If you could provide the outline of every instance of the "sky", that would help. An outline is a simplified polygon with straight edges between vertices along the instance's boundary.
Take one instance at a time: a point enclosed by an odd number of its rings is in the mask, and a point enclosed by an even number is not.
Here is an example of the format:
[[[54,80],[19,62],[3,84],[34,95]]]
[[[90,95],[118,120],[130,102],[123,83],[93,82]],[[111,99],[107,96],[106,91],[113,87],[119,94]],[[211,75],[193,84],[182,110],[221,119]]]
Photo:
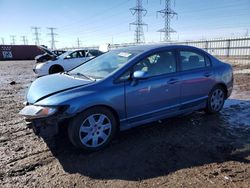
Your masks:
[[[27,36],[29,44],[34,44],[34,37],[32,27],[36,26],[40,28],[40,44],[50,46],[50,39],[48,27],[56,27],[56,48],[69,47],[73,47],[77,45],[77,38],[79,38],[82,46],[89,46],[110,43],[128,43],[134,41],[134,27],[129,28],[129,23],[135,21],[135,16],[128,10],[135,5],[136,0],[0,0],[0,45],[3,37],[5,44],[11,44],[11,35],[15,35],[16,44],[23,44],[20,36]],[[250,0],[176,0],[171,2],[172,9],[179,14],[171,20],[171,27],[177,32],[171,35],[171,39],[175,41],[206,39],[232,37],[240,37],[250,35]],[[143,7],[147,10],[147,14],[143,17],[143,21],[148,24],[148,28],[144,27],[145,42],[156,42],[160,41],[160,34],[156,31],[164,27],[164,18],[159,15],[155,12],[164,8],[164,0],[160,4],[160,0],[143,0]]]

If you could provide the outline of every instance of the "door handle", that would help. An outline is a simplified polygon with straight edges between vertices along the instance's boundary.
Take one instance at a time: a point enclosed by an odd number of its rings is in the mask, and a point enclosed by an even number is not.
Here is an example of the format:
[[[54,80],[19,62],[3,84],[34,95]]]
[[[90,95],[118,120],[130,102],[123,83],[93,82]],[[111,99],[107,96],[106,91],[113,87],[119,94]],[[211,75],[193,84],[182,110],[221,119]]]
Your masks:
[[[174,78],[172,79],[171,79],[166,83],[170,84],[174,84],[179,82],[179,80]]]
[[[211,77],[212,75],[212,73],[211,72],[207,72],[203,75],[206,77]]]

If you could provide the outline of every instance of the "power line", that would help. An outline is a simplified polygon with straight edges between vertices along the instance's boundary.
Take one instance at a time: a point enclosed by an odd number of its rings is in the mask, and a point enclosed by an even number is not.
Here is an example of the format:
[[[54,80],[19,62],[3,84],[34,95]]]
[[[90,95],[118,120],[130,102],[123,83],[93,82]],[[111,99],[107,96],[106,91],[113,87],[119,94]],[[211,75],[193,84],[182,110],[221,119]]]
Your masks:
[[[129,24],[130,25],[134,25],[136,27],[135,30],[134,39],[135,43],[141,43],[145,42],[144,32],[143,30],[143,26],[147,26],[148,25],[144,23],[142,19],[142,17],[146,15],[147,14],[147,10],[143,8],[142,3],[143,0],[136,0],[136,6],[134,8],[130,8],[132,15],[136,15],[136,21]]]
[[[76,35],[84,33],[84,35],[89,34],[93,34],[93,32],[97,32],[102,31],[105,29],[106,31],[107,27],[107,23],[103,22],[99,24],[98,22],[98,26],[93,28],[93,22],[89,23],[91,24],[86,24],[82,25],[83,27],[84,25],[85,29],[75,33]],[[211,10],[212,11],[215,9],[223,9],[230,6],[223,6],[219,7],[214,7],[211,9],[198,9],[190,11],[190,10],[188,11],[178,12],[180,16],[180,13],[187,14],[187,13],[191,13],[191,14],[199,12],[209,11]],[[113,15],[114,17],[117,13],[116,11],[115,14],[110,15],[110,17],[105,18],[105,21],[113,19]],[[117,23],[113,22],[108,22],[110,23],[114,23],[114,26],[110,27],[108,27],[109,29],[113,30],[113,28],[117,28]],[[121,23],[125,23],[125,22],[129,21],[129,17],[128,19],[120,20]],[[224,15],[219,14],[221,15],[218,17],[216,17],[216,19],[220,19]],[[147,17],[155,17],[152,15],[147,15]],[[234,7],[237,5],[232,6],[231,4],[230,7]],[[205,18],[198,18],[199,20],[203,19]],[[68,32],[71,34],[72,32],[73,31]],[[242,5],[247,5],[245,4],[239,4]],[[245,10],[248,10],[246,7]],[[79,28],[81,25],[78,25]],[[88,19],[88,21],[90,20],[92,19]],[[247,13],[246,15],[248,15]],[[64,29],[63,31],[65,31]],[[225,17],[225,14],[224,16]],[[89,27],[90,26],[92,27]]]
[[[114,6],[110,6],[106,9],[103,9],[98,12],[100,13],[90,16],[90,18],[86,19],[86,18],[75,21],[60,27],[60,32],[63,28],[64,31],[66,29],[64,28],[71,29],[73,25],[74,27],[75,25],[79,28],[80,27],[86,27],[86,25],[91,25],[91,26],[99,20],[103,21],[103,17],[105,17],[105,21],[107,19],[113,19],[113,16],[115,16],[120,12],[114,12],[115,10],[119,10],[118,6],[119,7],[120,7],[127,3],[129,1],[127,0],[123,1],[118,3],[119,4],[114,4]],[[108,12],[109,14],[111,9],[113,13],[115,14],[109,15],[110,17],[105,16]],[[83,22],[84,20],[84,24]],[[87,24],[86,22],[87,20]]]
[[[13,35],[10,35],[11,41],[11,45],[15,45],[15,37],[17,36]]]
[[[28,45],[28,41],[26,36],[21,36],[21,40],[23,43],[23,45]]]
[[[53,31],[57,29],[56,28],[50,27],[46,28],[51,32],[47,34],[51,36],[51,42],[50,40],[51,45],[51,49],[56,49],[55,44],[57,41],[55,41],[55,35],[58,35]]]
[[[101,31],[103,32],[101,33],[109,32],[107,33],[117,36],[115,35],[117,34],[112,32],[117,28],[117,24],[113,25],[110,25],[107,29],[107,26],[105,25],[101,25],[98,27],[92,29],[81,31],[74,34],[76,35],[80,35],[80,37],[82,33],[84,33],[85,38],[87,35],[92,37],[93,33],[97,33]],[[218,18],[215,19],[217,20],[221,20],[231,18],[233,18],[237,15],[231,15],[229,16],[221,16]],[[214,27],[218,25],[218,23],[221,28],[221,24],[218,22],[214,22],[214,20],[207,20],[207,22],[211,22],[210,21],[217,24],[213,24],[212,27]],[[189,25],[184,27],[185,30],[186,29],[191,29],[190,24],[189,22]],[[236,16],[242,16],[247,15],[249,14],[239,14]],[[129,19],[126,19],[122,21],[125,22],[129,21]],[[198,18],[195,20],[201,20],[204,18]],[[179,29],[183,28],[183,26],[179,27],[177,28]],[[193,27],[197,27],[197,25],[193,25]],[[245,23],[248,24],[248,23],[249,22]],[[106,37],[109,38],[111,37]],[[129,33],[128,31],[127,33]],[[86,37],[88,38],[90,37]],[[120,35],[120,32],[119,33]]]
[[[35,40],[35,44],[38,45],[40,44],[40,38],[39,40],[40,32],[39,34],[40,27],[33,27],[30,29],[34,30],[34,33],[33,33],[35,37],[34,40]]]
[[[177,15],[177,13],[171,9],[171,0],[165,0],[165,8],[156,12],[162,15],[165,20],[165,23],[164,28],[163,28],[157,31],[164,34],[164,41],[170,41],[171,39],[171,38],[170,34],[177,31],[175,31],[175,30],[170,27],[170,22],[173,17]]]

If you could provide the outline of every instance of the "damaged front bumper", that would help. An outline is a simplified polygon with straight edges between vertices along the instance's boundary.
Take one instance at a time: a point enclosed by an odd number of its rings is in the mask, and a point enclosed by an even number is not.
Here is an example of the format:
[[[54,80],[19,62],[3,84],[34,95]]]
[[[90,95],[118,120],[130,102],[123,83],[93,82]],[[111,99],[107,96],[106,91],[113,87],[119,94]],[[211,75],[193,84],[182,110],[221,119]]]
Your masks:
[[[65,106],[63,107],[45,107],[29,105],[27,106],[26,106],[21,110],[19,114],[25,117],[26,123],[29,128],[32,128],[35,134],[44,138],[49,138],[55,136],[59,131],[59,124],[65,120],[68,116],[64,113],[66,108]]]
[[[59,125],[58,127],[59,121],[55,119],[54,120],[38,119],[36,120],[31,120],[33,121],[26,120],[26,123],[29,128],[32,128],[33,132],[38,136],[42,137],[43,138],[50,138],[58,134],[59,130]]]

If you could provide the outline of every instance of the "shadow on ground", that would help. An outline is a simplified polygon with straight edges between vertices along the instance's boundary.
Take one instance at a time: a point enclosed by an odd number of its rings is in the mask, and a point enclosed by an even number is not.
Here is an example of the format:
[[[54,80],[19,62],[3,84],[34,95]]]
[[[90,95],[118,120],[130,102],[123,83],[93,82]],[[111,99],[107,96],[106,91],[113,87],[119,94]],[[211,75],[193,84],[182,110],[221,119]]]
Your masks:
[[[134,181],[163,176],[181,169],[189,168],[211,163],[223,163],[224,161],[233,160],[245,163],[250,163],[246,157],[250,156],[250,120],[242,122],[236,118],[243,119],[249,117],[250,101],[231,100],[227,102],[225,109],[220,114],[214,115],[208,115],[202,112],[196,112],[187,116],[173,118],[165,120],[161,123],[155,123],[120,133],[111,144],[111,145],[102,151],[93,153],[84,153],[73,148],[69,142],[66,135],[59,135],[53,142],[47,143],[55,157],[57,158],[66,172],[71,173],[78,173],[96,179],[113,179],[130,180]]]

